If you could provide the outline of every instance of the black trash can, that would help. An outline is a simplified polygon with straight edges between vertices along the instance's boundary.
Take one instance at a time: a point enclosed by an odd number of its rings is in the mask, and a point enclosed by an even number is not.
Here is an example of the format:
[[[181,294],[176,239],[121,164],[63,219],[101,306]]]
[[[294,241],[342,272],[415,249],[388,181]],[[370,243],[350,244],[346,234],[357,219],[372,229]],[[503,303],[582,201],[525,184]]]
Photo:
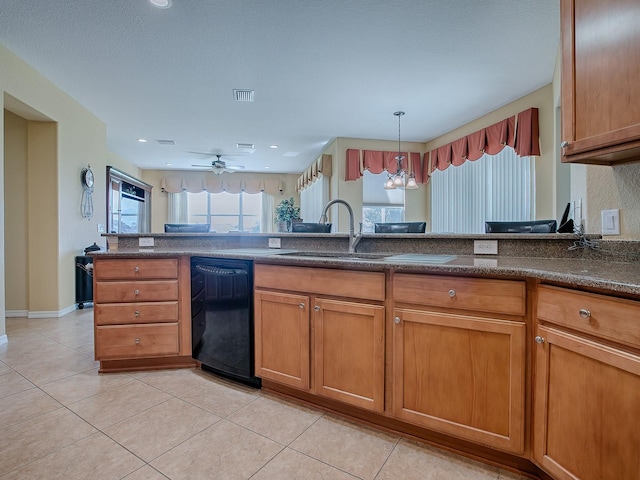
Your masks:
[[[76,287],[75,294],[79,310],[84,308],[84,303],[89,303],[93,302],[93,258],[90,256],[75,256],[76,271],[75,269]]]

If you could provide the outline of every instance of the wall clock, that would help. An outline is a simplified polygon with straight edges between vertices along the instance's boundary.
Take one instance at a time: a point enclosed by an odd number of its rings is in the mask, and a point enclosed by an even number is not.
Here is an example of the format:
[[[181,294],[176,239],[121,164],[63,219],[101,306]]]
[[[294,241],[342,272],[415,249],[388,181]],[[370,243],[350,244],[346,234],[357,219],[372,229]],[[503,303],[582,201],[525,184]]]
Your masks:
[[[83,218],[91,219],[93,214],[93,207],[92,196],[94,184],[94,175],[91,169],[90,165],[88,165],[87,168],[83,168],[81,172],[81,182],[83,189],[83,193],[81,203],[81,214]]]

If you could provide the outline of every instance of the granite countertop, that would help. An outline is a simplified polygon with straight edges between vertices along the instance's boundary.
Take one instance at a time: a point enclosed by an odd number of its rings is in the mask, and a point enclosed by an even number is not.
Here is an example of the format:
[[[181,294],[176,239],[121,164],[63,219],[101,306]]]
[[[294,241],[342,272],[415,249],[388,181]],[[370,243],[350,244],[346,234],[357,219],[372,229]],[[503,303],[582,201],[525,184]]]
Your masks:
[[[411,255],[399,255],[395,252],[366,253],[351,255],[345,252],[304,251],[295,249],[245,248],[212,249],[185,248],[134,248],[120,249],[116,252],[94,252],[96,256],[125,257],[129,256],[158,257],[174,255],[180,255],[248,259],[267,264],[344,268],[360,270],[397,270],[420,273],[470,275],[518,278],[534,278],[539,280],[599,289],[625,294],[640,295],[640,262],[629,262],[575,258],[552,258],[486,255],[456,255],[445,263],[433,263],[417,260],[411,262]],[[443,255],[433,255],[433,257],[446,257]],[[437,262],[447,259],[435,258]]]

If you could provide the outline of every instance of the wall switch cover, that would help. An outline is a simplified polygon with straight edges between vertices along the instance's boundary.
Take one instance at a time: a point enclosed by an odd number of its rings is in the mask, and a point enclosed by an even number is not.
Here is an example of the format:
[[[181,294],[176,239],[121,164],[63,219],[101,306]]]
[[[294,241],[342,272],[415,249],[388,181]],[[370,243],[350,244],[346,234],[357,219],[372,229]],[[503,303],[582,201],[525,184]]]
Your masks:
[[[602,235],[620,235],[620,216],[619,209],[612,209],[610,210],[605,210],[601,211]]]
[[[139,240],[139,247],[153,247],[154,245],[154,237],[139,237],[138,242]]]
[[[99,224],[101,223],[97,224],[97,232],[100,233],[104,233],[105,229],[105,228],[104,224]]]
[[[474,240],[474,254],[489,254],[496,255],[498,252],[498,240]]]
[[[279,238],[269,238],[268,241],[268,247],[271,248],[281,248],[281,239]]]

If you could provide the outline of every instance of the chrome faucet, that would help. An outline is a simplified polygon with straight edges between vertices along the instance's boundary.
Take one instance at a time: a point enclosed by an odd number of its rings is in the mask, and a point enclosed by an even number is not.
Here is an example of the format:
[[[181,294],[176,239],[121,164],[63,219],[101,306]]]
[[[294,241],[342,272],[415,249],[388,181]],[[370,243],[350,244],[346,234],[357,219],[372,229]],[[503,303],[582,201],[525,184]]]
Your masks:
[[[344,200],[340,199],[335,199],[330,201],[326,204],[320,217],[319,224],[325,224],[327,220],[327,214],[328,210],[332,205],[337,203],[342,204],[347,208],[349,215],[349,253],[356,253],[356,248],[360,241],[362,237],[360,232],[356,234],[354,227],[354,217],[353,210],[349,203]]]

